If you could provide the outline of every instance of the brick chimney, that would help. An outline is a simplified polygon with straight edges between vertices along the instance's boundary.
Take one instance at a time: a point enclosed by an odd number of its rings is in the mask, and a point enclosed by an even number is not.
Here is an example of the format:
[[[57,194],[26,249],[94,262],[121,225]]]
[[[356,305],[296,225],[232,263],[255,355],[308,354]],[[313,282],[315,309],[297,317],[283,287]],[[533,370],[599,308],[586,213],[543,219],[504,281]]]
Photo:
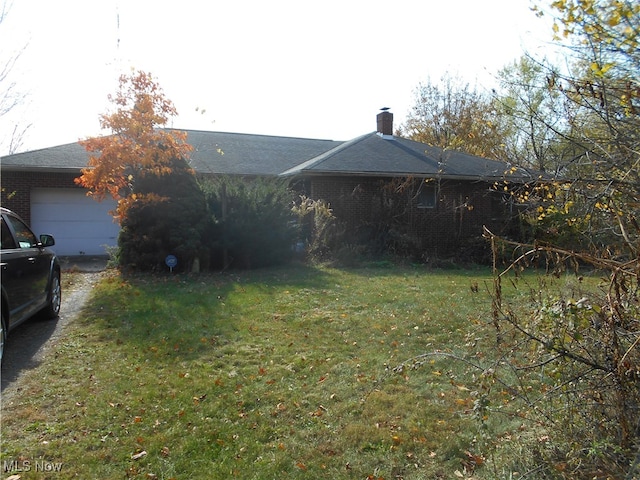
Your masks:
[[[390,110],[386,107],[381,109],[382,111],[377,116],[377,133],[383,136],[393,136],[393,114],[387,110]]]

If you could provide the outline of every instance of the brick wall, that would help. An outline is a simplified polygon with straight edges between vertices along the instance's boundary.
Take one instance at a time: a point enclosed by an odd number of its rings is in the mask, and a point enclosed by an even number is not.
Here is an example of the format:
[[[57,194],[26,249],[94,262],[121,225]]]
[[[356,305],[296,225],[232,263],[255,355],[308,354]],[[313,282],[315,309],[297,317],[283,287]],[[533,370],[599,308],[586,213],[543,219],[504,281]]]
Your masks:
[[[402,223],[405,229],[420,240],[423,249],[435,249],[439,251],[451,250],[472,239],[481,237],[483,224],[496,231],[502,225],[506,217],[495,197],[495,193],[490,192],[489,184],[481,182],[465,182],[441,181],[436,189],[436,202],[434,208],[424,208],[420,206],[417,194],[421,181],[405,179],[352,177],[322,177],[311,179],[311,198],[328,200],[337,219],[345,224],[350,229],[356,229],[364,225],[374,226],[386,222]]]
[[[3,172],[1,179],[1,197],[0,204],[4,207],[14,211],[20,216],[29,224],[31,223],[31,207],[30,202],[31,190],[35,188],[82,188],[75,185],[74,180],[80,173],[57,173],[23,172]]]

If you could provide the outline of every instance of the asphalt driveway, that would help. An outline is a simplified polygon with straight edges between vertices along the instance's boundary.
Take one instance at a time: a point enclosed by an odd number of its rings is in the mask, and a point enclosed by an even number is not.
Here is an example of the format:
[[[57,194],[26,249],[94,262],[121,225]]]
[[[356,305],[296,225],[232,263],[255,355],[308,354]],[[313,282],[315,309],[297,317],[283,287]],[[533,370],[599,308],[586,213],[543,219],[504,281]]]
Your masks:
[[[93,287],[101,277],[106,268],[106,259],[99,257],[61,257],[63,291],[60,315],[57,319],[48,319],[36,317],[24,323],[11,331],[4,352],[4,358],[1,371],[1,382],[2,402],[7,401],[9,396],[19,389],[19,381],[21,374],[39,365],[46,357],[48,352],[52,347],[64,334],[65,327],[79,315],[87,301]],[[74,272],[72,284],[68,284],[64,277],[71,272]]]

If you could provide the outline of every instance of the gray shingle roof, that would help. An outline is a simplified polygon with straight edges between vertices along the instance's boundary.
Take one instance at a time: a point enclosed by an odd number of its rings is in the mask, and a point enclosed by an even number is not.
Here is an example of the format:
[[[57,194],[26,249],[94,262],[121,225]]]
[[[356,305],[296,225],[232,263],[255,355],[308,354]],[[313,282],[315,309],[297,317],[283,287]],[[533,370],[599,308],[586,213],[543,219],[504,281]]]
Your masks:
[[[43,171],[65,171],[76,172],[87,165],[89,156],[83,147],[76,143],[71,143],[58,146],[4,156],[0,160],[0,164],[3,170],[9,170],[28,171],[32,170]]]
[[[323,175],[330,174],[376,176],[414,176],[435,177],[466,180],[498,180],[508,174],[511,179],[533,179],[523,168],[512,171],[508,164],[452,150],[445,150],[399,137],[382,136],[374,132],[344,143],[331,150],[324,153],[283,173],[283,175]]]
[[[510,170],[508,177],[514,181],[528,181],[533,178],[527,171],[518,168],[511,172],[508,164],[450,150],[444,150],[406,139],[370,133],[346,142],[260,135],[187,130],[188,141],[194,148],[191,157],[191,164],[198,173],[281,176],[306,175],[414,176],[447,178],[465,180],[484,180],[491,181],[504,178],[506,172]],[[28,152],[5,156],[0,159],[1,170],[42,171],[77,171],[86,166],[89,157],[86,151],[77,142]]]
[[[337,141],[308,139],[259,135],[187,130],[187,141],[194,147],[190,161],[195,170],[201,173],[274,176],[343,143]],[[5,156],[0,159],[2,170],[77,171],[86,166],[90,155],[77,142],[43,149]]]
[[[277,175],[301,163],[317,156],[341,144],[342,142],[327,140],[320,140],[260,135],[198,131],[188,131],[188,141],[194,148],[191,157],[191,164],[198,173],[238,174],[245,175]]]

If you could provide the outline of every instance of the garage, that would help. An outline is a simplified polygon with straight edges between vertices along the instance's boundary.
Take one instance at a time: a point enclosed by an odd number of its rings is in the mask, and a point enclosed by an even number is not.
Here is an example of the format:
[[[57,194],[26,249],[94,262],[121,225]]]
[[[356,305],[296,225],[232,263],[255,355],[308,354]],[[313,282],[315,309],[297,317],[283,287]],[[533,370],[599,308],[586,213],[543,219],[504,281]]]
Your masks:
[[[39,188],[31,190],[31,226],[36,234],[48,233],[54,236],[56,243],[53,249],[59,255],[64,256],[87,255],[107,255],[107,247],[117,245],[119,226],[108,212],[116,208],[116,202],[110,198],[100,202],[86,196],[85,190],[70,188],[63,189],[57,188]]]

